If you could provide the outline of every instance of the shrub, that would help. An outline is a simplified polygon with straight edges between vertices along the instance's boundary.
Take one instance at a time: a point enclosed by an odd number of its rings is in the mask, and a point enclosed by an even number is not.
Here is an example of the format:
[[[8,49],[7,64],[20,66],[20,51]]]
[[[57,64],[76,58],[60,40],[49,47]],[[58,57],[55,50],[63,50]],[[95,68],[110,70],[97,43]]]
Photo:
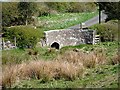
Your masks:
[[[117,21],[108,21],[110,22],[99,24],[97,24],[91,27],[93,29],[97,30],[97,33],[100,34],[101,38],[101,41],[113,41],[118,39],[118,25]]]
[[[47,7],[47,4],[46,6],[44,2],[39,2],[38,4],[37,2],[38,12],[38,16],[46,16],[50,14],[49,7]]]
[[[17,45],[17,47],[22,48],[31,48],[35,47],[35,46],[37,43],[42,34],[41,33],[39,30],[32,28],[34,27],[26,26],[17,26],[13,27],[5,28],[3,29],[4,35],[2,36],[12,41],[13,42],[15,37],[16,37]]]
[[[49,2],[45,3],[45,4],[52,9],[57,11],[60,12],[76,12],[74,13],[79,12],[91,12],[96,10],[96,5],[95,4],[91,2],[92,3],[88,2]]]
[[[69,4],[70,6],[68,9],[69,12],[91,12],[96,10],[96,5],[94,3],[86,2],[78,2],[80,3],[76,2],[72,2]]]

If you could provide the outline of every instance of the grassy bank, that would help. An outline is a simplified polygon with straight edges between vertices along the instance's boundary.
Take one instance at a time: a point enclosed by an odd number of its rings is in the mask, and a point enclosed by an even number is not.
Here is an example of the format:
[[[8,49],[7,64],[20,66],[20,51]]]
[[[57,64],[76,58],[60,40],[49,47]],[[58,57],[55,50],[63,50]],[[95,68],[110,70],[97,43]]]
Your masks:
[[[91,69],[88,69],[86,75],[85,74],[84,78],[80,79],[77,79],[73,81],[67,81],[63,79],[59,80],[50,81],[45,83],[40,80],[34,80],[36,79],[28,80],[23,80],[19,83],[17,83],[12,87],[16,88],[14,87],[19,88],[24,88],[22,87],[27,88],[118,88],[118,75],[117,77],[118,71],[118,65],[105,65],[103,66],[99,66],[95,68]]]
[[[74,25],[79,24],[97,15],[98,14],[97,10],[96,12],[86,13],[64,13],[56,14],[48,16],[46,16],[38,17],[38,22],[37,27],[42,29],[43,30],[47,31],[47,30],[62,29],[67,28]]]
[[[34,60],[32,56],[30,56],[31,58],[28,62],[23,60],[23,62],[17,63],[13,65],[13,63],[9,64],[4,64],[3,67],[3,78],[4,82],[3,83],[5,87],[23,88],[31,88],[29,87],[36,88],[59,88],[66,87],[64,88],[71,87],[116,87],[118,86],[117,77],[118,79],[117,74],[118,61],[117,55],[118,43],[116,42],[107,42],[103,43],[100,43],[96,45],[85,45],[73,46],[65,47],[58,51],[54,50],[52,52],[48,50],[46,55],[46,53],[45,53],[47,49],[39,49],[38,52],[41,53],[41,56]],[[46,62],[45,57],[43,60],[44,55],[52,57],[50,61],[50,57]],[[23,51],[19,51],[18,53],[25,53]],[[55,55],[54,58],[50,55]]]
[[[63,54],[67,51],[73,50],[75,49],[79,49],[77,50],[81,49],[88,52],[92,51],[96,48],[104,48],[106,52],[108,58],[109,57],[111,61],[111,59],[118,51],[118,43],[116,42],[103,42],[105,43],[101,43],[94,45],[89,45],[83,44],[75,46],[67,46],[62,48],[58,51],[57,51],[54,49],[48,49],[48,47],[41,48],[43,47],[38,47],[33,50],[29,49],[25,49],[25,50],[20,49],[6,50],[2,51],[2,64],[6,64],[13,63],[19,64],[19,63],[31,60],[37,60],[41,59],[46,60],[52,60],[58,56],[59,55]],[[29,55],[30,52],[37,52],[37,55]]]

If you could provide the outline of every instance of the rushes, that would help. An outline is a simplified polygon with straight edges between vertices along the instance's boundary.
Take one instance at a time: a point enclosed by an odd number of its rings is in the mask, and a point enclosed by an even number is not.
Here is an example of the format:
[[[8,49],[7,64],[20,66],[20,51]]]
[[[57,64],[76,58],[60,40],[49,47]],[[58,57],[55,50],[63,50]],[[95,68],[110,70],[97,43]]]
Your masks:
[[[32,61],[28,63],[24,63],[13,66],[6,66],[4,70],[3,71],[3,80],[2,84],[4,84],[1,86],[5,87],[8,86],[6,87],[10,87],[18,80],[31,79],[35,78],[33,79],[41,79],[43,83],[44,82],[55,79],[60,79],[62,78],[66,80],[75,80],[73,79],[78,78],[82,76],[83,74],[83,68],[84,67],[80,66],[79,67],[71,63],[58,61],[43,61],[39,60],[41,61]]]
[[[10,65],[7,66],[7,65],[3,67],[3,71],[2,84],[3,87],[10,87],[17,81],[27,79],[27,80],[32,79],[39,79],[42,81],[40,82],[45,82],[56,79],[75,80],[73,79],[81,78],[84,74],[85,68],[92,68],[99,64],[105,64],[102,62],[105,62],[106,58],[105,59],[106,55],[107,54],[103,53],[103,50],[98,51],[97,50],[93,51],[87,53],[82,51],[81,50],[76,52],[77,51],[70,50],[72,51],[66,51],[63,55],[59,55],[55,60],[49,61],[39,60],[31,61],[27,61],[20,64]],[[100,52],[102,51],[102,53]]]
[[[71,51],[73,50],[65,52],[63,55],[59,55],[57,58],[57,60],[62,61],[66,61],[70,63],[72,63],[76,65],[82,65],[87,68],[91,68],[94,67],[99,64],[105,64],[106,60],[106,55],[105,50],[100,48],[101,49],[97,48],[93,51],[89,52],[83,52],[82,50],[75,52],[77,51]]]
[[[18,73],[17,69],[17,65],[14,65],[10,66],[6,66],[3,71],[5,72],[3,72],[2,81],[2,87],[7,87],[5,86],[11,87],[13,83],[17,80],[17,73]]]

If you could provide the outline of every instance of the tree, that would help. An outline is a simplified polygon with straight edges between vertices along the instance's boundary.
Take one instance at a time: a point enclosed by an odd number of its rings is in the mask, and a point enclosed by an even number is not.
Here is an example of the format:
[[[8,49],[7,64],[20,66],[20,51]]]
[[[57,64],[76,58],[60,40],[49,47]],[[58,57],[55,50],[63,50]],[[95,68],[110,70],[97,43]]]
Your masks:
[[[120,13],[120,9],[119,11],[120,7],[120,2],[98,2],[99,7],[100,5],[100,10],[104,10],[105,14],[107,14],[108,17],[107,17],[106,21],[113,20],[111,19],[116,19],[120,20],[120,15],[119,17]]]
[[[37,10],[37,6],[36,3],[32,2],[19,2],[18,5],[18,11],[20,12],[20,16],[23,20],[23,21],[27,26],[29,21],[29,24],[32,19],[32,16],[34,16]]]
[[[6,2],[2,3],[2,26],[9,26],[19,24],[17,21],[18,21],[19,14],[17,8],[17,4],[19,3],[15,2]]]

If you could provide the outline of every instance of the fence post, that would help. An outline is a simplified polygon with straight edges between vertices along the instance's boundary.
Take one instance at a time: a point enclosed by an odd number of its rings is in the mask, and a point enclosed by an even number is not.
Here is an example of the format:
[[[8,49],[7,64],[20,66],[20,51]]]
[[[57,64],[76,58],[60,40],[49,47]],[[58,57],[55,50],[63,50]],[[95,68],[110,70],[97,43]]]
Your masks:
[[[97,31],[93,30],[93,46],[95,43],[95,38],[96,32]]]
[[[5,43],[4,42],[4,38],[2,38],[2,50],[4,50]]]
[[[16,36],[14,39],[15,49],[16,47]]]
[[[82,29],[82,23],[80,23],[80,29]]]

